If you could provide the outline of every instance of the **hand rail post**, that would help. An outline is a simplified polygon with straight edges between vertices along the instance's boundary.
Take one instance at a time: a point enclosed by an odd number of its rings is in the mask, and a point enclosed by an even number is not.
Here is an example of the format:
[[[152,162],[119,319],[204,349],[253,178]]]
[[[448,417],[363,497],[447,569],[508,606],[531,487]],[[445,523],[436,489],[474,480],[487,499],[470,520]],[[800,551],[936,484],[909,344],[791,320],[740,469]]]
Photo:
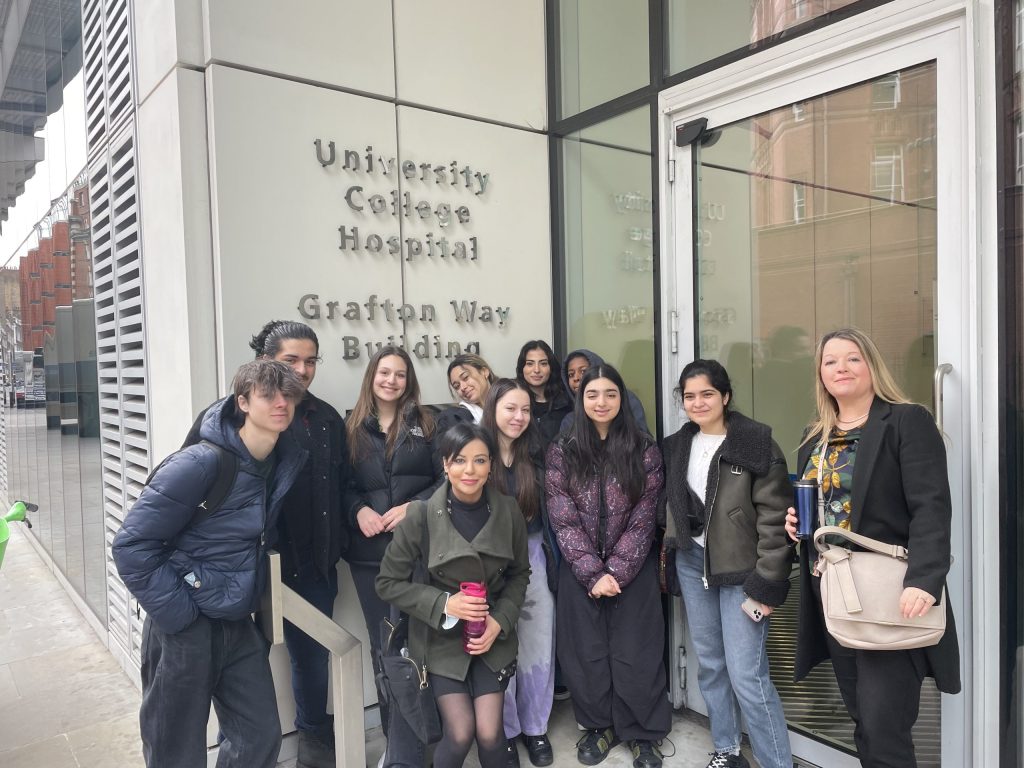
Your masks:
[[[336,767],[341,768],[365,768],[365,731],[363,709],[363,667],[360,641],[282,582],[279,553],[270,551],[270,578],[260,615],[261,625],[266,636],[274,645],[283,642],[283,619],[287,620],[329,650],[336,751]]]

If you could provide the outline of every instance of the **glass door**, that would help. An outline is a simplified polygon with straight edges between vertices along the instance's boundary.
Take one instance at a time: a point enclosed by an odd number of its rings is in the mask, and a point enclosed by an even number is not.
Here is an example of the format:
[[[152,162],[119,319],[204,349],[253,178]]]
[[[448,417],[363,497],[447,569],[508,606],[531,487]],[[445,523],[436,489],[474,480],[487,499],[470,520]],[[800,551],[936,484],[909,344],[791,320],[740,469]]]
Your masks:
[[[942,80],[949,61],[932,53],[906,63],[906,51],[885,71],[871,75],[854,64],[817,78],[817,91],[808,93],[806,77],[751,96],[747,113],[734,93],[725,105],[710,95],[704,125],[697,104],[673,121],[673,135],[685,136],[686,145],[675,149],[676,178],[673,183],[674,237],[663,306],[677,314],[669,319],[668,378],[694,357],[715,358],[729,370],[738,410],[771,426],[794,474],[801,433],[813,414],[813,347],[818,336],[838,327],[857,326],[874,339],[909,398],[934,409],[935,370],[940,363],[952,363],[955,377],[963,370],[959,328],[964,320],[962,284],[968,266],[957,242],[955,181],[965,152],[951,108],[956,90]],[[773,677],[783,701],[796,757],[818,766],[857,766],[852,728],[829,664],[821,665],[799,685],[793,682],[799,587],[796,571],[787,603],[773,615],[768,647]],[[963,702],[942,700],[930,679],[925,684],[915,738],[919,766],[964,765]],[[961,464],[966,453],[960,402],[947,380],[943,410],[954,499],[963,496]],[[705,712],[696,683],[696,661],[684,632],[672,640],[685,674],[675,673],[675,702]],[[967,511],[956,509],[951,592],[962,598],[970,542],[957,535]],[[679,403],[665,400],[666,434],[680,426]],[[957,616],[961,638],[968,629],[961,609]],[[677,632],[686,623],[676,617]]]

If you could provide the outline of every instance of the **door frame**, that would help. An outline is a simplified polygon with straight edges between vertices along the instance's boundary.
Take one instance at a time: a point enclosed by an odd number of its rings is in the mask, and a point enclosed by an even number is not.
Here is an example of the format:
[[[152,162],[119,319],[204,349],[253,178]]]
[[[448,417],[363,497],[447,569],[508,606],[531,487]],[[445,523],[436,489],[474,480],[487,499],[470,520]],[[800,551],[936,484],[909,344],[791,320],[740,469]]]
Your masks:
[[[937,221],[938,307],[936,363],[953,363],[953,373],[946,377],[943,410],[954,505],[954,561],[948,581],[960,640],[963,693],[942,700],[942,749],[944,765],[998,765],[999,701],[999,632],[985,630],[985,621],[972,622],[972,616],[999,615],[997,546],[998,510],[998,458],[996,436],[983,434],[981,422],[996,423],[996,356],[991,341],[988,356],[982,356],[984,334],[995,328],[997,313],[994,259],[994,226],[994,185],[985,186],[994,174],[994,137],[987,145],[978,138],[994,130],[995,99],[992,70],[984,71],[986,18],[970,0],[897,0],[756,54],[659,94],[659,144],[665,157],[659,175],[661,253],[660,271],[662,379],[659,383],[664,435],[675,432],[682,420],[673,392],[681,367],[694,357],[696,330],[694,307],[693,184],[690,147],[674,147],[675,127],[697,118],[707,118],[710,129],[932,60],[936,61],[937,113],[937,201],[942,214]],[[791,732],[795,748],[803,737]],[[690,680],[697,678],[691,662]]]

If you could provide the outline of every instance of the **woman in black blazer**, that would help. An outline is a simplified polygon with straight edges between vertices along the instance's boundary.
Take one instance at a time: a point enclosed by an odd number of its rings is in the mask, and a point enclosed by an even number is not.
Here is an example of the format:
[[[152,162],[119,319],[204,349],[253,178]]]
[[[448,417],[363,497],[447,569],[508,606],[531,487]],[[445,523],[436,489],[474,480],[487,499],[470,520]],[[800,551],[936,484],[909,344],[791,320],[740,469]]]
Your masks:
[[[824,335],[816,349],[816,394],[818,414],[799,449],[797,469],[802,478],[816,480],[824,462],[821,487],[825,503],[825,521],[881,541],[908,547],[909,559],[900,605],[904,616],[921,615],[940,599],[950,564],[951,503],[943,439],[926,408],[909,402],[897,386],[872,340],[857,329],[844,329]],[[820,579],[813,575],[813,544],[805,542],[800,552],[801,604],[795,676],[798,682],[820,661],[831,658],[843,699],[855,724],[854,736],[862,766],[916,767],[911,730],[918,716],[922,678],[931,675],[942,693],[957,693],[960,689],[959,651],[951,607],[946,600],[947,630],[939,644],[928,648],[893,651],[852,650],[839,645],[825,630],[820,598]],[[795,541],[796,514],[789,508],[786,530]]]

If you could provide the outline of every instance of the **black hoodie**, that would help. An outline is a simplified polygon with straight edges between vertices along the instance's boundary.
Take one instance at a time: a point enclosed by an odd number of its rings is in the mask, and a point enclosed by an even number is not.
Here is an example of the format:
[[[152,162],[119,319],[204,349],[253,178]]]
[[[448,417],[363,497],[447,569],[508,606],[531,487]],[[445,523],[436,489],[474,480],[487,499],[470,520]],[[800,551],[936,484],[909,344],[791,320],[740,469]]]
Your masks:
[[[574,357],[584,356],[589,362],[588,369],[605,364],[604,360],[600,356],[588,349],[583,348],[572,351],[566,356],[562,365],[562,379],[565,389],[574,404],[575,398],[569,385],[568,374],[568,364]],[[644,408],[638,397],[628,389],[625,394],[631,411],[639,429],[649,434]],[[565,435],[571,428],[574,417],[574,411],[569,411],[562,421],[559,432]]]

